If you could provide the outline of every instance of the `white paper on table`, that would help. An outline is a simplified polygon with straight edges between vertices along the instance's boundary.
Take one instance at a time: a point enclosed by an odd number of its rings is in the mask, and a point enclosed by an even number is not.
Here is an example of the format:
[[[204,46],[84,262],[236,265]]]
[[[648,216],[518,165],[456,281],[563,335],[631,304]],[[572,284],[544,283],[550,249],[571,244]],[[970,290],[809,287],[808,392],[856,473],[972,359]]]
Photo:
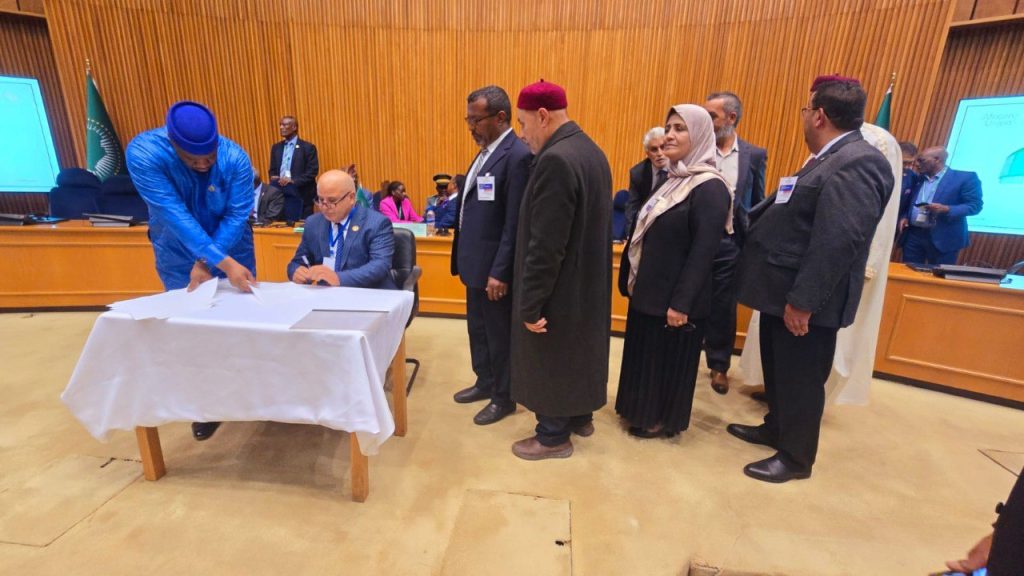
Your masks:
[[[214,278],[199,285],[194,291],[190,292],[184,288],[134,299],[116,302],[110,305],[111,310],[129,314],[134,320],[140,320],[153,318],[164,319],[174,316],[212,307],[218,286],[218,280]]]
[[[384,301],[395,295],[397,291],[356,288],[336,287],[310,287],[314,292],[314,309],[321,310],[355,311],[366,312],[387,312],[391,309],[389,302]]]
[[[297,302],[308,300],[314,297],[312,291],[308,287],[288,282],[278,283],[262,282],[257,285],[251,285],[252,294],[256,301],[265,306],[276,306],[287,305]]]

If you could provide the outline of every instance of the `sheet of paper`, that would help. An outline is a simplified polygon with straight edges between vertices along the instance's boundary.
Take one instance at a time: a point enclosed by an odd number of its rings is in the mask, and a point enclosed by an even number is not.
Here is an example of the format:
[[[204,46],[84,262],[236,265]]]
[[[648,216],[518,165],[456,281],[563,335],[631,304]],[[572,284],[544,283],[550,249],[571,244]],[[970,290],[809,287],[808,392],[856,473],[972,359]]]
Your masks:
[[[116,302],[110,305],[111,310],[129,314],[134,320],[140,320],[153,318],[162,319],[212,307],[218,286],[218,280],[214,278],[197,287],[194,291],[190,292],[185,288],[125,301]]]

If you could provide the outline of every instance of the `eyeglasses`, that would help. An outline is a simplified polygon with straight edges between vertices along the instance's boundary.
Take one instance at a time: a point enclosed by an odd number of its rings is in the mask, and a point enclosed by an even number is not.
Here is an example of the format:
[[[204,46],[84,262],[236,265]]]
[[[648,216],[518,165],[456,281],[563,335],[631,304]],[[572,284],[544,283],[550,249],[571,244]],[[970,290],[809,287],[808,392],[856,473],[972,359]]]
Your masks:
[[[480,122],[486,119],[491,118],[497,116],[498,113],[494,113],[489,115],[478,118],[473,118],[468,116],[464,118],[464,119],[468,126],[474,127]]]
[[[800,109],[801,113],[806,112],[808,112],[821,109],[821,107],[815,106],[805,106]]]
[[[318,196],[314,198],[314,202],[320,206],[332,207],[331,208],[335,207],[350,196],[351,196],[355,193],[350,192],[338,198],[329,199]]]

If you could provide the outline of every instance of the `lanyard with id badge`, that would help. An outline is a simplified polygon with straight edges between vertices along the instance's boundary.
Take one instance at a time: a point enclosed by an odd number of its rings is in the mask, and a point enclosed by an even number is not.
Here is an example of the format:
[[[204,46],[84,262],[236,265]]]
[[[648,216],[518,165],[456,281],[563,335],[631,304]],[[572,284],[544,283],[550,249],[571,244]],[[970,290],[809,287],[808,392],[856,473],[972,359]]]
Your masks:
[[[789,202],[798,179],[796,176],[780,178],[779,186],[775,196],[775,204],[785,204]]]
[[[334,225],[329,226],[329,255],[323,258],[322,265],[333,271],[336,263],[338,250],[343,247],[344,243],[343,238],[357,207],[353,207],[352,210],[346,220],[338,226],[338,233],[336,237],[334,234]]]
[[[476,180],[477,190],[477,197],[479,201],[493,202],[495,199],[496,190],[495,177],[488,173],[486,176],[478,176]]]

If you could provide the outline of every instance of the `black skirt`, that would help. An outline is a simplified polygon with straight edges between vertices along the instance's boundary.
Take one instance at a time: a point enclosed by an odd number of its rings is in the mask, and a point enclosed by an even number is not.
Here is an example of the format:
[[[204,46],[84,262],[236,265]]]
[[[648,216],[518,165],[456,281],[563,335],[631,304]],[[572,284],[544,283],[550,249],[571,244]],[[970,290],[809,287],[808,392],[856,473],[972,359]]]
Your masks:
[[[666,433],[675,433],[688,429],[705,326],[704,321],[689,321],[694,325],[692,330],[681,328],[667,329],[665,316],[649,316],[630,309],[628,313],[618,392],[615,406],[616,412],[634,426],[650,429],[661,425]]]

